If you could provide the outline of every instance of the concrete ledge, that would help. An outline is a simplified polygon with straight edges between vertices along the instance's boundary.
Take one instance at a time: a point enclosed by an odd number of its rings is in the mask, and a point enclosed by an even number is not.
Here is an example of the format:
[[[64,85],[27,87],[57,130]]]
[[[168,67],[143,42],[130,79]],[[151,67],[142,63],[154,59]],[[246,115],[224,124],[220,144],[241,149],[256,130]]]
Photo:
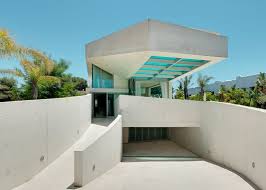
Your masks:
[[[118,110],[116,111],[122,115],[123,115],[123,127],[200,127],[200,122],[201,102],[193,101],[181,100],[177,100],[161,98],[157,98],[134,96],[120,95],[118,99],[117,106]]]
[[[74,186],[80,187],[85,185],[97,177],[101,175],[107,171],[112,168],[121,161],[122,151],[122,118],[119,114],[116,119],[109,125],[107,130],[100,136],[93,141],[85,142],[78,147],[74,152]]]

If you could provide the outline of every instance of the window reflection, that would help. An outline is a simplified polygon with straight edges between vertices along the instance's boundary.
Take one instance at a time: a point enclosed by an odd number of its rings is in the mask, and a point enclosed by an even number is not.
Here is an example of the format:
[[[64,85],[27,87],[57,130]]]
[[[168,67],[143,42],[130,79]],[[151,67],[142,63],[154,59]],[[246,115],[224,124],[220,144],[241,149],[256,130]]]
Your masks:
[[[113,88],[113,75],[105,71],[94,65],[93,64],[92,71],[92,77],[93,81],[92,81],[93,83],[92,84],[93,88]]]

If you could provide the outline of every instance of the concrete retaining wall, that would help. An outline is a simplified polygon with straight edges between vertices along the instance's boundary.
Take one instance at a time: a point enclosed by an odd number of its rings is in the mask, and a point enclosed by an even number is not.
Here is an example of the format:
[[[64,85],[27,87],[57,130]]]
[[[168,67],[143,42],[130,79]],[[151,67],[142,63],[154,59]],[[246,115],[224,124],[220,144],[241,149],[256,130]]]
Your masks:
[[[109,125],[107,130],[101,136],[97,138],[91,142],[88,138],[88,142],[85,142],[78,147],[75,151],[75,163],[74,182],[75,186],[83,186],[102,174],[103,174],[121,161],[122,151],[122,118],[119,114],[116,119]]]
[[[35,100],[0,103],[0,179],[1,189],[7,190],[26,182],[43,169],[50,163],[53,161],[76,141],[83,133],[87,128],[91,122],[91,95],[86,95],[86,96],[41,100]]]
[[[123,115],[123,127],[200,127],[200,102],[192,101],[188,101],[168,99],[152,98],[148,97],[132,96],[120,95],[119,99],[117,104],[118,108],[117,112]]]
[[[171,139],[200,156],[225,166],[245,176],[262,189],[266,189],[265,173],[266,167],[266,110],[252,108],[244,106],[215,102],[204,102],[177,100],[162,99],[132,96],[120,96],[118,103],[118,111],[123,117],[123,127],[169,127],[169,134]],[[128,133],[125,129],[123,133]]]
[[[266,189],[265,173],[266,165],[266,111],[264,110],[229,104],[210,102],[201,102],[201,128],[182,128],[170,129],[171,138],[188,149],[204,158],[211,160],[234,170],[245,176],[262,189]]]

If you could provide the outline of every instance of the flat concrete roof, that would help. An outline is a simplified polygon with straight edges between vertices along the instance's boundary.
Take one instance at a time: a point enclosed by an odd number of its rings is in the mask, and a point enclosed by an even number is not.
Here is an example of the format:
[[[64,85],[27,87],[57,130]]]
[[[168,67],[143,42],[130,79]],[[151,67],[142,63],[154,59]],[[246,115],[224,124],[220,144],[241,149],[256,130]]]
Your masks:
[[[218,34],[205,31],[167,23],[149,19],[124,29],[89,43],[86,46],[86,58],[87,64],[94,64],[107,71],[123,78],[130,78],[135,75],[137,71],[144,66],[145,63],[155,57],[166,57],[175,58],[177,63],[178,60],[190,59],[203,61],[207,63],[191,69],[184,73],[179,74],[169,78],[171,80],[183,76],[188,75],[198,70],[227,58],[228,54],[227,47],[227,37]]]

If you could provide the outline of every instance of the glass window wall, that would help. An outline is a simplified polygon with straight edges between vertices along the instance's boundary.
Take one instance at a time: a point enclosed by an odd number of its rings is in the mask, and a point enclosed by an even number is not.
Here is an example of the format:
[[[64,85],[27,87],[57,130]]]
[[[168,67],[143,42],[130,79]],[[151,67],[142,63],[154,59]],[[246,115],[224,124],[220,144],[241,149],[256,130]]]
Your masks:
[[[95,88],[113,88],[113,75],[105,71],[94,65],[93,64],[92,71],[92,87]]]

